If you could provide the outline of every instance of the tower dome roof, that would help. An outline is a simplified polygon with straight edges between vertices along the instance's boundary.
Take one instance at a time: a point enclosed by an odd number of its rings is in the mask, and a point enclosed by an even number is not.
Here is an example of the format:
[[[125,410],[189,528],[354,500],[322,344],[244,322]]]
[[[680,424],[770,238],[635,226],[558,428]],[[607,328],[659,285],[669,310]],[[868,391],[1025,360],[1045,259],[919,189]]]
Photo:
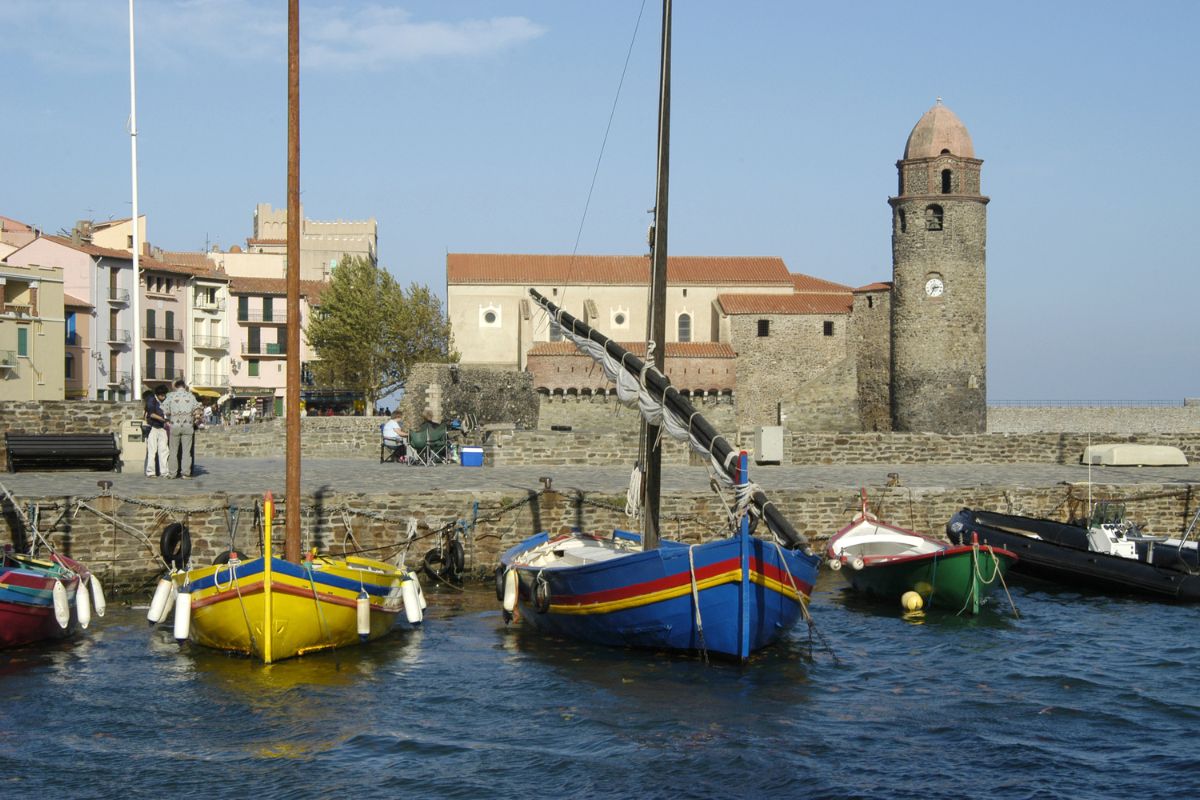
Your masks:
[[[911,159],[935,157],[945,152],[961,157],[974,158],[973,144],[965,126],[957,116],[938,99],[937,103],[922,116],[911,132],[905,146],[904,159]]]

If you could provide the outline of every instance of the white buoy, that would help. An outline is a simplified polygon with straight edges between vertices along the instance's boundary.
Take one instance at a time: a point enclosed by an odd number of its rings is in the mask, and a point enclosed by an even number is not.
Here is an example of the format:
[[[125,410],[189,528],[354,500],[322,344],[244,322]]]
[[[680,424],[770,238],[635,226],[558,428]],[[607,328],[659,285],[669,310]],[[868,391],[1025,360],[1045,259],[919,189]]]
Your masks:
[[[356,601],[357,625],[357,632],[361,639],[365,641],[371,632],[370,609],[370,599],[367,592],[364,590],[360,592]]]
[[[827,564],[828,568],[832,571],[839,571],[842,567],[842,561],[838,558],[829,558]]]
[[[154,593],[147,615],[147,619],[152,626],[164,622],[168,612],[168,603],[174,586],[172,581],[165,577],[159,580]]]
[[[106,601],[100,580],[92,573],[89,580],[93,606],[98,617],[104,617],[106,610]]]
[[[503,608],[506,612],[512,613],[516,607],[518,592],[518,577],[517,570],[510,568],[505,573]]]
[[[188,639],[190,632],[191,600],[191,593],[187,590],[177,591],[174,613],[174,636],[177,641],[182,642]]]
[[[60,580],[56,580],[52,592],[55,616],[58,623],[62,629],[66,629],[70,622],[70,612],[68,596],[66,589]]]
[[[865,562],[863,558],[856,556],[848,561],[849,565],[855,570],[861,570],[865,567]]]
[[[413,574],[409,573],[408,579],[402,582],[402,597],[407,621],[411,624],[416,624],[421,622],[423,618],[419,595],[418,582]]]
[[[419,604],[422,611],[427,608],[427,604],[423,590],[423,587],[416,573],[410,571],[408,574],[410,579],[414,582],[417,592],[419,600]]]
[[[75,605],[77,617],[82,629],[88,629],[92,616],[92,609],[86,581],[81,577],[77,584]]]

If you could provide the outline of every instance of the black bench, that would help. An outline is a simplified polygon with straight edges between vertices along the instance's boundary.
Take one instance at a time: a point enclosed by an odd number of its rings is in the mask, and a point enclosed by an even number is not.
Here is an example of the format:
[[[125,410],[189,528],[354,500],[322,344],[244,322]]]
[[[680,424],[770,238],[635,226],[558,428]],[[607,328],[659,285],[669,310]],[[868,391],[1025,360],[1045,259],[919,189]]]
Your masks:
[[[44,469],[71,469],[86,468],[120,471],[121,467],[120,447],[117,435],[113,433],[91,434],[21,434],[5,433],[8,472],[15,472],[21,468]]]

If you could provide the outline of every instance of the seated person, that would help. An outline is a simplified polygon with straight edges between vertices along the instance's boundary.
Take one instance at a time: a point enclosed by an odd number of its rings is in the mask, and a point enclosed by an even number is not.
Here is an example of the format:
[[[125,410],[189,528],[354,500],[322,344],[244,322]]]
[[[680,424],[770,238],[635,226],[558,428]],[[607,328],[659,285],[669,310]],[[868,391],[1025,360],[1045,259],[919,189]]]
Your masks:
[[[382,427],[382,444],[392,449],[392,460],[402,460],[406,457],[407,435],[402,426],[400,412],[396,411]]]

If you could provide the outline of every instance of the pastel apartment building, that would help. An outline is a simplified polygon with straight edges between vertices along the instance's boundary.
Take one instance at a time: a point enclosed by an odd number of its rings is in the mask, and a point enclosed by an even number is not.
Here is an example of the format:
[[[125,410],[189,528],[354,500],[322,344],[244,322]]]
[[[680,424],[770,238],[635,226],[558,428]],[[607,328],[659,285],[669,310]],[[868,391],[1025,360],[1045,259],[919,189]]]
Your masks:
[[[64,397],[64,346],[63,273],[60,268],[52,267],[0,264],[0,396],[0,400],[56,400]]]

